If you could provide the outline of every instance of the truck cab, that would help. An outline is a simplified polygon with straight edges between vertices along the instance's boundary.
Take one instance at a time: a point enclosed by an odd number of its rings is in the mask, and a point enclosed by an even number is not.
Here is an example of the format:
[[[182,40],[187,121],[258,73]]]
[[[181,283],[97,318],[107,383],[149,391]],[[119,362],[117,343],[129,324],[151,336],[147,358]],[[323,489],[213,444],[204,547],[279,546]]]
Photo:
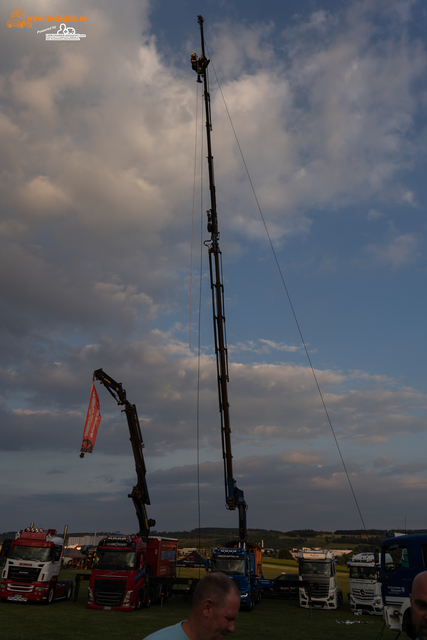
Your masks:
[[[89,584],[87,608],[96,609],[127,611],[138,609],[142,606],[145,592],[145,565],[146,545],[140,537],[122,536],[112,536],[103,539],[99,542],[92,566],[92,571]]]
[[[309,586],[299,588],[299,597],[300,607],[309,608],[337,609],[343,601],[341,590],[337,586],[335,559],[333,551],[325,549],[316,549],[304,548],[300,551],[298,559],[300,580],[305,581]]]
[[[410,592],[413,580],[417,574],[427,569],[427,534],[411,534],[389,537],[381,543],[381,569],[382,595],[384,603],[384,619],[389,629],[399,631],[404,631],[410,638],[414,638],[411,619]]]
[[[58,580],[62,565],[63,539],[58,536],[56,530],[52,529],[47,530],[35,528],[31,526],[16,533],[15,538],[10,545],[2,574],[3,580],[0,586],[0,597],[2,601],[21,602],[42,602],[49,605],[54,599],[70,599],[72,592],[72,580]]]
[[[354,555],[351,560],[346,563],[349,568],[349,596],[351,611],[359,611],[373,615],[382,615],[383,611],[383,603],[381,591],[381,582],[378,580],[380,571],[380,565],[378,551],[376,554],[372,553],[362,553]]]
[[[240,592],[241,598],[241,608],[251,612],[255,605],[260,602],[262,590],[259,581],[261,577],[261,547],[251,543],[246,543],[245,549],[239,546],[239,541],[227,543],[227,546],[221,547],[214,549],[211,560],[208,564],[208,570],[213,571],[220,571],[228,575],[234,581]]]

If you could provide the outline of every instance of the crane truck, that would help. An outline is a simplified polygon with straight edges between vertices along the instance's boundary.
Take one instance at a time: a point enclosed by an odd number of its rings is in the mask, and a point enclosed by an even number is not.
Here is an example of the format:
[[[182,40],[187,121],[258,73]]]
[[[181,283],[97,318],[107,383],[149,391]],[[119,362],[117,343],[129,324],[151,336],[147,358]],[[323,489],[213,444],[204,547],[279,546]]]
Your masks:
[[[207,212],[207,228],[211,238],[203,243],[208,248],[214,331],[214,339],[217,369],[217,376],[219,403],[219,410],[221,418],[221,434],[224,468],[225,500],[226,508],[233,511],[237,509],[239,517],[239,538],[229,546],[215,549],[208,564],[208,571],[222,571],[232,578],[240,590],[242,607],[250,611],[261,598],[261,588],[257,579],[262,577],[260,560],[261,552],[249,547],[247,539],[247,522],[246,517],[247,507],[243,491],[237,487],[233,474],[230,419],[228,395],[228,352],[226,341],[221,251],[219,245],[219,236],[211,136],[212,127],[210,101],[208,86],[208,71],[209,61],[205,54],[203,23],[205,19],[199,14],[198,21],[200,29],[202,55],[198,57],[195,52],[191,56],[191,66],[197,74],[197,82],[203,83],[203,87],[206,121],[208,171],[209,175],[210,201],[211,208]]]
[[[8,547],[6,560],[2,575],[3,580],[0,585],[0,599],[5,602],[34,602],[50,604],[55,600],[69,600],[72,594],[73,586],[71,580],[58,580],[62,565],[64,542],[68,527],[65,527],[63,538],[59,537],[56,530],[50,529],[35,528],[33,522],[28,528],[18,531]]]
[[[122,611],[134,611],[155,602],[161,601],[170,595],[176,577],[177,539],[150,536],[150,528],[155,525],[155,520],[148,518],[146,508],[150,501],[146,479],[146,468],[143,455],[143,442],[136,407],[128,401],[122,385],[99,369],[94,372],[93,379],[101,383],[123,409],[126,415],[137,475],[137,482],[129,496],[133,501],[140,529],[136,535],[112,535],[102,539],[98,544],[94,559],[89,583],[87,607],[91,609],[98,609]],[[88,450],[82,445],[82,453]]]

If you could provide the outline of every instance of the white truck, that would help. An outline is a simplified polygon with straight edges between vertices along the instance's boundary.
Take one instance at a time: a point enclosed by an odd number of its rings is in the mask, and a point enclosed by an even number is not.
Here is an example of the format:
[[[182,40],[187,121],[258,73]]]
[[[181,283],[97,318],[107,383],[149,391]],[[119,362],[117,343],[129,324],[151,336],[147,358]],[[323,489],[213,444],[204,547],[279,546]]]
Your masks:
[[[376,554],[368,552],[354,555],[351,560],[346,563],[349,568],[349,599],[352,612],[360,611],[372,615],[382,615],[384,606],[382,598],[381,587],[381,582],[378,581],[380,570],[380,561],[378,553]]]
[[[342,592],[338,587],[336,573],[336,561],[332,550],[316,548],[303,548],[299,553],[298,559],[300,580],[304,581],[307,586],[299,588],[299,602],[301,607],[308,608],[319,608],[331,610],[336,609],[342,604],[343,600]]]

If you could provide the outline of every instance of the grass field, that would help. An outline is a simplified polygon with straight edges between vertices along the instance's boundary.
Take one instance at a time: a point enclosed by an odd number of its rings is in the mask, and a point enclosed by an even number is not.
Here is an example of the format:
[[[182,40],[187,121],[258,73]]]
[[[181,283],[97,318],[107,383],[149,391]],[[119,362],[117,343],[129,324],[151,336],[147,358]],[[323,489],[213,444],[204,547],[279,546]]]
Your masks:
[[[2,640],[41,640],[47,638],[66,640],[141,640],[147,635],[158,629],[185,619],[190,611],[190,603],[180,596],[172,596],[164,607],[154,606],[138,612],[125,613],[106,611],[95,611],[86,609],[87,583],[82,581],[78,601],[55,602],[51,606],[28,604],[0,603],[0,633]],[[299,607],[297,603],[284,600],[263,600],[251,613],[240,612],[233,640],[252,638],[259,640],[306,640],[312,637],[318,640],[377,640],[383,628],[382,618],[377,616],[355,616],[351,613],[347,598],[348,586],[348,572],[339,572],[339,585],[344,595],[344,605],[337,611],[310,611]],[[272,577],[294,568],[281,564],[264,564],[264,577]],[[204,571],[186,569],[181,572],[181,577],[203,577]],[[385,628],[382,640],[394,640],[396,634]],[[341,625],[336,620],[362,621],[369,624]],[[75,571],[63,570],[61,577],[75,580]]]

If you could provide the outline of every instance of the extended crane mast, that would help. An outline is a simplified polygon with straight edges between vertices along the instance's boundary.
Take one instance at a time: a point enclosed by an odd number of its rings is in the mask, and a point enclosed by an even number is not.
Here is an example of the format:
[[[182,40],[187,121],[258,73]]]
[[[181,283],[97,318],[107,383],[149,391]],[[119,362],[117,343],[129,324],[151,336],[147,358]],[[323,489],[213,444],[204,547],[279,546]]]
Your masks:
[[[231,446],[231,433],[228,394],[228,352],[226,342],[226,337],[224,307],[224,290],[222,274],[222,256],[219,244],[219,236],[213,159],[211,141],[211,133],[212,129],[210,99],[207,70],[210,60],[206,59],[203,26],[204,19],[199,14],[198,21],[200,27],[202,56],[198,57],[194,52],[191,57],[192,68],[197,72],[197,82],[203,82],[206,124],[209,181],[211,208],[207,211],[208,223],[207,228],[211,235],[210,240],[203,242],[208,249],[213,312],[214,338],[216,359],[219,402],[219,409],[221,417],[221,431],[224,468],[225,494],[227,508],[233,510],[238,509],[239,515],[239,541],[243,547],[246,541],[247,535],[246,515],[247,507],[244,497],[243,491],[237,488],[233,473]]]
[[[121,384],[116,382],[101,369],[94,371],[93,378],[97,380],[106,387],[107,390],[116,401],[118,405],[124,406],[124,411],[127,419],[137,475],[137,483],[133,488],[132,493],[127,496],[133,500],[139,525],[139,531],[138,535],[144,538],[148,538],[150,531],[150,527],[155,526],[155,520],[148,519],[145,505],[150,504],[150,500],[146,480],[146,468],[143,455],[143,451],[144,445],[141,433],[136,407],[127,400],[126,393]]]

